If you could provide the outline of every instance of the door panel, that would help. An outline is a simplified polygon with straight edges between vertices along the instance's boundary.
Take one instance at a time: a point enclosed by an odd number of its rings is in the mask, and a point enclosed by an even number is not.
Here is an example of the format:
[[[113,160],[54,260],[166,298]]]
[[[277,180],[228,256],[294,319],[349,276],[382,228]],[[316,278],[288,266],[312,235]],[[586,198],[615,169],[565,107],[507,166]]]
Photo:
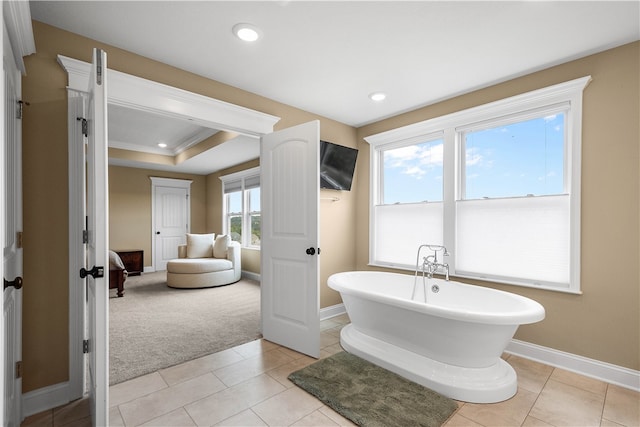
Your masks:
[[[19,426],[21,421],[21,379],[16,369],[22,355],[22,280],[23,266],[21,241],[22,221],[22,184],[21,121],[18,116],[21,87],[21,76],[15,64],[13,53],[6,33],[3,33],[4,115],[3,170],[4,217],[3,226],[3,276],[5,281],[11,283],[11,286],[5,286],[3,293],[3,369],[4,373],[3,390],[4,394],[3,411],[3,425],[12,426]]]
[[[155,188],[155,222],[156,226],[155,235],[156,246],[155,255],[155,270],[166,270],[166,265],[169,260],[178,258],[178,245],[186,243],[186,234],[189,230],[188,205],[188,190],[185,188],[163,187],[159,186]]]
[[[104,277],[94,277],[90,275],[86,276],[87,290],[87,307],[89,354],[88,383],[93,425],[101,426],[108,425],[108,362],[109,358],[108,331],[108,226],[107,131],[107,109],[106,52],[94,48],[92,69],[89,85],[88,119],[89,125],[89,134],[87,152],[87,218],[88,236],[86,269],[90,271],[94,266],[102,267]]]
[[[319,234],[318,230],[319,176],[319,122],[315,121],[267,135],[262,138],[261,166],[262,226],[261,257],[262,322],[264,338],[314,357],[319,357]]]

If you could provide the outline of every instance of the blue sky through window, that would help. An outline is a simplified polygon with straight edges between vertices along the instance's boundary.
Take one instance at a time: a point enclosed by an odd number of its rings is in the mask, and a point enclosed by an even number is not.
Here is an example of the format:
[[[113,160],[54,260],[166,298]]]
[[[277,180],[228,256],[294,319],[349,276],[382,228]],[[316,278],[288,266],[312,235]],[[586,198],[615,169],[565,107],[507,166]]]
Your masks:
[[[476,131],[471,131],[464,134],[465,171],[464,175],[465,199],[535,196],[564,193],[564,157],[565,113],[552,115]],[[383,151],[384,195],[383,204],[443,201],[443,140],[437,140]]]

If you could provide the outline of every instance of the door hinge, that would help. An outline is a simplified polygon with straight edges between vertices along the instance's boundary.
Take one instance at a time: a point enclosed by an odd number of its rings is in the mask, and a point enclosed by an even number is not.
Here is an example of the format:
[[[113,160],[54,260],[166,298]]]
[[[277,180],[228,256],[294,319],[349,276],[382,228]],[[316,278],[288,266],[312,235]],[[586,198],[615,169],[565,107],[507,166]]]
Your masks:
[[[16,234],[16,247],[19,249],[23,248],[23,233],[22,231],[18,231]]]
[[[82,233],[82,242],[83,244],[87,244],[89,241],[89,237],[88,230],[83,230]]]
[[[77,117],[77,121],[81,121],[81,125],[82,133],[85,137],[88,137],[88,120],[82,117]]]
[[[18,119],[22,119],[23,117],[23,109],[24,105],[31,105],[27,102],[25,102],[21,100],[18,100],[17,103],[16,118]]]
[[[90,352],[89,341],[90,340],[83,340],[83,354],[86,354]]]
[[[97,52],[96,57],[97,64],[96,62],[96,81],[97,85],[101,85],[102,83],[103,68],[102,61],[102,50],[98,48]]]
[[[15,379],[22,378],[22,361],[17,361],[15,365]]]

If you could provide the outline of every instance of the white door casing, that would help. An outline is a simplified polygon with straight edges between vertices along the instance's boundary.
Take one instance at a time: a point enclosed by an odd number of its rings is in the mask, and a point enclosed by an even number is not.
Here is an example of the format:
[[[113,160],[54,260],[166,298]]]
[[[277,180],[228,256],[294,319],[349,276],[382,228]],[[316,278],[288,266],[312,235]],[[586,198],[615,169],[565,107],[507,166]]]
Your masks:
[[[82,241],[82,231],[85,227],[84,194],[79,185],[84,176],[83,169],[84,160],[80,158],[82,142],[77,130],[81,126],[77,118],[83,115],[90,77],[91,64],[58,54],[58,62],[67,74],[68,123],[69,133],[69,243],[69,272],[70,276],[69,291],[70,308],[69,313],[70,328],[69,345],[69,372],[70,380],[65,395],[56,389],[46,393],[47,400],[60,405],[79,397],[84,389],[85,365],[82,350],[86,319],[82,309],[85,299],[84,281],[79,279],[77,272],[84,259],[84,245],[75,245],[71,242]],[[113,70],[108,70],[109,80],[108,103],[163,114],[172,117],[180,117],[215,129],[231,131],[246,135],[259,136],[272,132],[274,124],[281,118],[235,105],[135,76]],[[43,410],[29,399],[25,402],[29,408]],[[32,410],[28,413],[36,413]]]
[[[23,253],[21,240],[22,228],[22,169],[20,103],[21,89],[21,76],[14,59],[13,51],[5,27],[3,25],[3,52],[4,122],[2,161],[3,166],[2,187],[3,201],[5,202],[3,223],[3,276],[4,280],[2,329],[4,338],[3,343],[3,399],[2,426],[19,426],[22,419],[21,403],[22,383],[18,367],[21,362],[22,350],[22,293]]]
[[[262,225],[261,248],[261,298],[263,334],[264,338],[313,357],[319,357],[319,225],[319,121],[314,121],[263,136],[261,144],[261,203]]]
[[[108,426],[108,363],[109,359],[108,332],[108,227],[107,132],[107,60],[106,53],[99,49],[94,49],[91,79],[89,83],[87,167],[87,212],[88,240],[86,248],[87,270],[102,268],[102,277],[86,276],[87,292],[87,311],[89,356],[88,383],[93,426]]]
[[[152,182],[153,228],[154,250],[153,261],[155,271],[166,270],[166,265],[169,260],[178,258],[178,245],[186,243],[186,233],[190,232],[190,190],[191,180],[183,180],[151,177]]]

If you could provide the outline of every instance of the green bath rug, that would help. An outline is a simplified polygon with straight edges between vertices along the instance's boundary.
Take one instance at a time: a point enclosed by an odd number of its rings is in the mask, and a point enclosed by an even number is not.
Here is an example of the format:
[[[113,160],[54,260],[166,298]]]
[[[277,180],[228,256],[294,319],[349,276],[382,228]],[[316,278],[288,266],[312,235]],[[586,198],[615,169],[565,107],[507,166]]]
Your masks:
[[[290,374],[288,378],[298,386],[316,397],[334,410],[358,425],[387,427],[394,426],[411,426],[440,427],[457,408],[457,404],[451,399],[349,353],[340,352]]]

